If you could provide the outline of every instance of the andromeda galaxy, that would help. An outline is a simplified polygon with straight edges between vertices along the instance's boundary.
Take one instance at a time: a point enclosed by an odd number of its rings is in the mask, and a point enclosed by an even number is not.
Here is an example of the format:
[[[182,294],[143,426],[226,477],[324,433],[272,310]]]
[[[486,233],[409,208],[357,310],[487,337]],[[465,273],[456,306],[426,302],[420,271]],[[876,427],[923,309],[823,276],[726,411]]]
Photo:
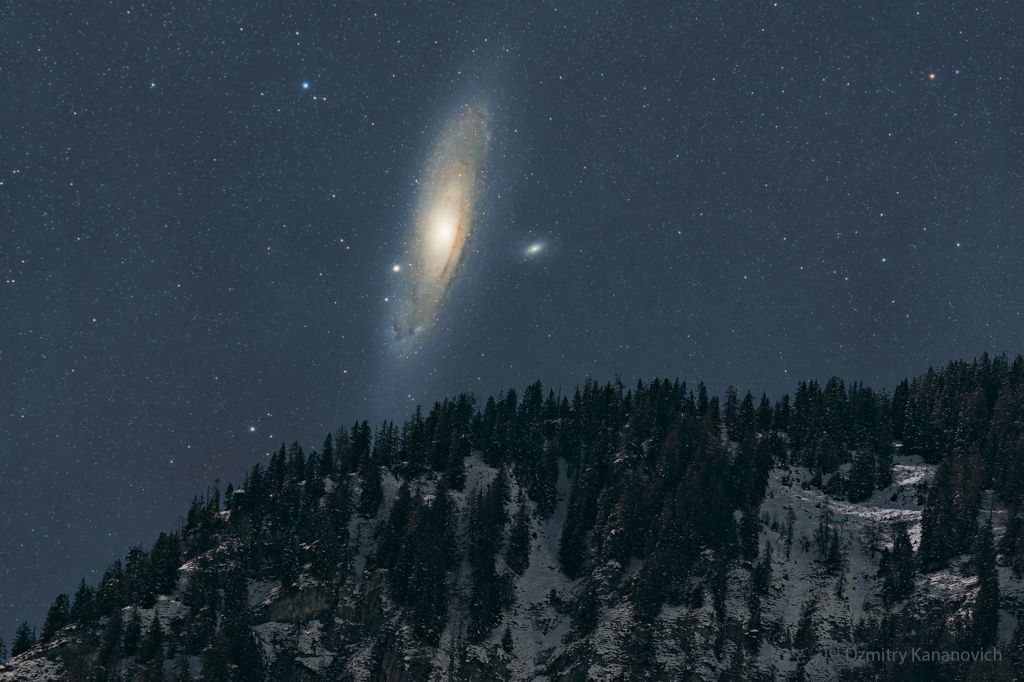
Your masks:
[[[395,272],[405,272],[404,292],[398,296],[396,314],[390,333],[394,347],[402,356],[416,349],[424,336],[431,329],[465,259],[472,230],[475,206],[480,193],[481,177],[490,141],[490,130],[487,111],[479,105],[464,105],[447,125],[432,152],[421,180],[407,257],[408,269],[394,268]]]

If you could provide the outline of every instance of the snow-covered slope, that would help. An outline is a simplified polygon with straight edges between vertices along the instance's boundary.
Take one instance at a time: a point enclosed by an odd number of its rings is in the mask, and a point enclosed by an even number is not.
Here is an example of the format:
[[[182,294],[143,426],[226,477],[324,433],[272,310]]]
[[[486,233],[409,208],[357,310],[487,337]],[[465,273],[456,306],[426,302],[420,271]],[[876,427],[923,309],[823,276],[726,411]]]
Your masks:
[[[878,565],[893,522],[907,522],[913,545],[919,541],[922,500],[934,468],[911,456],[896,460],[892,485],[859,504],[835,499],[809,484],[812,472],[795,466],[773,468],[760,512],[762,554],[770,549],[771,581],[761,605],[761,626],[757,633],[749,632],[753,562],[737,562],[728,574],[725,617],[715,612],[707,580],[711,554],[700,559],[688,582],[696,596],[686,604],[667,604],[651,623],[639,622],[630,598],[640,562],[594,566],[587,579],[598,592],[599,612],[596,627],[585,633],[574,632],[570,612],[586,581],[568,579],[559,569],[558,550],[571,484],[561,461],[556,511],[547,519],[532,518],[529,567],[514,583],[514,600],[488,638],[480,644],[466,645],[465,624],[469,608],[469,569],[465,561],[451,576],[448,624],[435,648],[422,647],[403,623],[380,575],[364,569],[376,546],[375,532],[401,482],[388,473],[383,482],[385,505],[375,518],[352,517],[349,532],[357,548],[354,578],[341,585],[328,585],[310,576],[308,564],[294,586],[286,587],[275,581],[251,580],[248,587],[253,629],[269,669],[284,651],[294,663],[281,679],[415,680],[476,679],[548,680],[701,679],[739,678],[837,680],[846,671],[865,665],[848,654],[863,647],[856,632],[882,611]],[[55,639],[0,665],[0,682],[86,679],[84,671],[70,667],[75,655],[99,649],[104,622],[92,630],[70,625]],[[970,611],[977,584],[961,558],[942,571],[918,576],[913,596],[895,608],[908,612],[933,609],[955,630]],[[181,594],[200,561],[195,559],[180,567],[176,593],[159,596],[154,606],[138,611],[144,624],[156,617],[167,632],[190,613]],[[468,500],[499,474],[475,453],[466,462],[466,489],[452,494],[458,513],[460,543],[466,541]],[[1024,584],[1005,567],[999,571],[1003,604],[999,636],[1004,645],[1014,633],[1017,609],[1024,605]],[[837,531],[847,562],[841,578],[825,570],[813,545],[824,516]],[[810,652],[794,643],[803,612],[810,610],[815,644]],[[438,483],[428,475],[412,482],[415,494],[430,499]],[[522,484],[510,475],[509,518],[514,514]],[[181,657],[164,662],[166,679],[180,679]],[[137,679],[140,670],[127,657],[119,666],[124,679]],[[200,657],[184,657],[193,679],[199,679]],[[206,553],[205,559],[220,561],[227,551],[220,545]],[[997,508],[994,514],[997,535],[1006,516]],[[757,642],[749,647],[736,645],[744,639]]]

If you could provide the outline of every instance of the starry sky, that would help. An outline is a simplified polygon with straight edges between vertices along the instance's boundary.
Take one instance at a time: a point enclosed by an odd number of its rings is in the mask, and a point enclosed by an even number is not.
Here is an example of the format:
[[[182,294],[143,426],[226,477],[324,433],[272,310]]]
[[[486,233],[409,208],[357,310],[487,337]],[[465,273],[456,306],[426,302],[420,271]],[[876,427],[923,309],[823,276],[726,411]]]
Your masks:
[[[779,395],[803,379],[837,375],[883,387],[949,359],[1024,349],[1024,112],[1021,15],[1012,2],[478,2],[173,2],[15,2],[0,10],[0,587],[0,635],[8,640],[19,619],[39,622],[54,596],[97,574],[132,544],[152,542],[213,479],[234,480],[283,440],[317,445],[326,431],[362,418],[403,417],[415,406],[467,389],[481,396],[538,379],[567,391],[582,380],[670,376]],[[389,352],[384,335],[429,153],[454,110],[469,100],[486,102],[493,136],[464,265],[421,349],[407,359]]]

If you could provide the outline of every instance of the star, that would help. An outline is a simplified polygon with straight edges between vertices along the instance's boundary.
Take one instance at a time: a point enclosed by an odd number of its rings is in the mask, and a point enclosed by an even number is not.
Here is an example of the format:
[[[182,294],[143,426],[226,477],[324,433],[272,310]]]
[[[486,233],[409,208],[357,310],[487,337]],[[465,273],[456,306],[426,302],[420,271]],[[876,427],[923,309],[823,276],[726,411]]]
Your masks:
[[[304,81],[301,85],[302,90],[307,90],[310,88],[310,84],[308,81]]]

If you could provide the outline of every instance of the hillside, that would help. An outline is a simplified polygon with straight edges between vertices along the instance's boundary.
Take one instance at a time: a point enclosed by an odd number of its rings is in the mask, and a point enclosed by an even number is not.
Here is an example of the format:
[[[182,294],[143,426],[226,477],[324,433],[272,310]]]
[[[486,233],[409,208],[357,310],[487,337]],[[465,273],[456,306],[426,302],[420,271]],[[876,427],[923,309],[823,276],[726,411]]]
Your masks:
[[[545,395],[539,383],[481,403],[466,394],[372,431],[365,421],[327,436],[318,450],[282,446],[265,467],[255,466],[237,486],[213,487],[194,501],[178,530],[162,534],[150,549],[132,548],[99,582],[57,597],[37,638],[27,624],[11,644],[13,656],[0,666],[0,682],[43,680],[661,680],[1020,680],[1024,659],[1024,359],[985,358],[956,363],[880,392],[838,380],[802,383],[792,397],[709,396],[703,385],[657,380],[632,387],[588,382],[571,396]]]

